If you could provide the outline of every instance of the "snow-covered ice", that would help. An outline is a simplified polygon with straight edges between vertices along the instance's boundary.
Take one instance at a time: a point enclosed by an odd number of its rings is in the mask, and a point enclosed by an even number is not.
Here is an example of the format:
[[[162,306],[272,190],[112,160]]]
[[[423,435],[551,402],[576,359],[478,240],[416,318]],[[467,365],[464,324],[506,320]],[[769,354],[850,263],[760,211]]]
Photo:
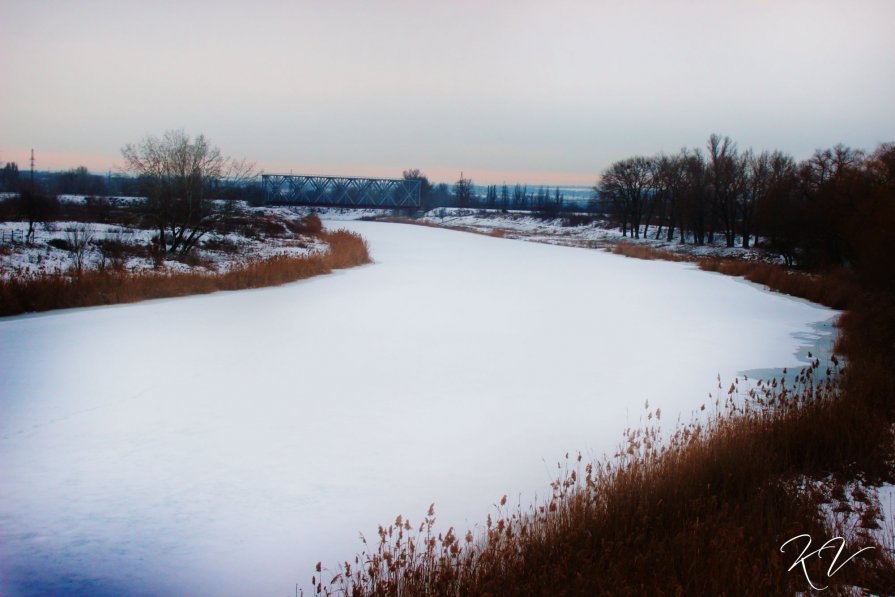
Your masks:
[[[368,238],[376,264],[279,287],[0,319],[0,595],[287,595],[308,582],[316,561],[333,564],[359,551],[358,531],[368,534],[400,513],[417,522],[433,501],[441,524],[467,528],[481,521],[503,493],[526,504],[534,492],[546,493],[557,462],[568,451],[594,456],[615,451],[626,423],[638,424],[646,399],[668,419],[697,410],[722,377],[727,383],[741,370],[797,366],[798,337],[836,312],[684,264],[629,259],[598,251],[505,240],[433,228],[369,222],[339,222]]]

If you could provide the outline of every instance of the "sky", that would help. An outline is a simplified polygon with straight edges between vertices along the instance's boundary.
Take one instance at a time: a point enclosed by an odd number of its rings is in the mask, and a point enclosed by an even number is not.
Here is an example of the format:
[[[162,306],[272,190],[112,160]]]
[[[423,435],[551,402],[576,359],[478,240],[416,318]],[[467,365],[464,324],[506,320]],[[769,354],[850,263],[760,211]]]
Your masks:
[[[95,171],[121,170],[121,146],[174,128],[205,135],[227,155],[252,161],[265,172],[399,177],[403,169],[418,168],[435,181],[454,182],[462,172],[477,183],[592,184],[615,159],[703,145],[711,132],[731,136],[741,148],[781,149],[803,160],[815,150],[841,143],[867,149],[895,139],[895,3],[890,0],[628,0],[496,0],[256,1],[0,0],[0,163],[14,161],[25,168],[33,146],[39,169],[65,169],[83,165]]]

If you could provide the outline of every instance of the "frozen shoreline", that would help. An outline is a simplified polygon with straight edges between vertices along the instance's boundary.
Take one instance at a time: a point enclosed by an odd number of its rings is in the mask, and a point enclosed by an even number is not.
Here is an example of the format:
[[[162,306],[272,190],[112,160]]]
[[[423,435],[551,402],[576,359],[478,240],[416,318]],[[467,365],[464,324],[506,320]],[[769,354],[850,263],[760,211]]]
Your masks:
[[[836,312],[702,272],[687,264],[633,260],[595,251],[515,242],[430,228],[366,222],[337,222],[368,237],[376,264],[283,286],[0,320],[0,376],[5,380],[0,408],[0,507],[3,592],[27,595],[80,590],[94,594],[280,594],[309,579],[317,559],[332,565],[359,552],[358,530],[368,534],[400,512],[416,522],[434,500],[440,524],[466,527],[483,520],[490,505],[506,493],[524,501],[547,490],[554,464],[567,451],[581,450],[587,458],[615,450],[625,424],[636,425],[646,399],[670,420],[697,410],[719,375],[727,381],[742,370],[799,365],[797,338]]]

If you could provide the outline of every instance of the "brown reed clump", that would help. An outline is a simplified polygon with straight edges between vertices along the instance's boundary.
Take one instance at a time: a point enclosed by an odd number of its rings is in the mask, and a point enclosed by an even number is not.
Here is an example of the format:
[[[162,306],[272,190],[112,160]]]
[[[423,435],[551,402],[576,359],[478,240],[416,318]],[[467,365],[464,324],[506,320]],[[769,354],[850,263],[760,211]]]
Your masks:
[[[820,274],[792,270],[776,264],[738,260],[734,259],[705,258],[698,261],[700,269],[736,276],[740,276],[750,281],[763,284],[776,291],[805,299],[837,309],[847,309],[863,292],[851,272],[842,269]]]
[[[208,293],[220,290],[235,290],[283,284],[370,262],[369,250],[366,242],[358,233],[342,230],[320,232],[317,236],[327,244],[327,249],[302,256],[279,255],[245,262],[222,273],[190,272],[144,272],[136,273],[117,270],[90,271],[22,276],[0,281],[0,316],[62,308],[90,306],[132,302],[148,299]]]
[[[800,571],[788,571],[799,550],[781,553],[780,546],[791,537],[808,532],[819,544],[837,535],[846,538],[848,554],[872,546],[835,576],[827,577],[823,561],[809,561],[811,577],[831,586],[830,595],[848,595],[856,586],[881,594],[895,586],[895,559],[872,531],[880,524],[879,507],[864,480],[849,473],[850,462],[880,459],[863,435],[870,425],[866,418],[851,416],[838,423],[854,405],[843,405],[836,363],[830,375],[816,380],[827,365],[815,360],[791,387],[776,379],[740,393],[737,382],[715,402],[715,415],[679,427],[666,439],[656,426],[626,430],[625,441],[613,460],[582,464],[581,455],[566,461],[548,499],[527,509],[507,509],[504,496],[494,518],[489,514],[484,528],[460,535],[453,528],[437,533],[433,507],[418,526],[399,516],[393,524],[379,529],[379,537],[351,562],[344,562],[324,580],[321,568],[313,578],[317,595],[745,595],[794,594],[809,587]],[[826,452],[837,439],[843,445]],[[661,414],[648,410],[650,419]]]
[[[687,255],[660,249],[643,244],[639,244],[625,241],[619,241],[613,245],[611,251],[612,253],[634,258],[646,260],[662,260],[679,262],[684,261],[693,261],[694,259]]]
[[[292,233],[303,235],[317,235],[323,230],[323,226],[322,222],[317,214],[311,213],[298,220],[294,220],[288,221],[286,225]]]

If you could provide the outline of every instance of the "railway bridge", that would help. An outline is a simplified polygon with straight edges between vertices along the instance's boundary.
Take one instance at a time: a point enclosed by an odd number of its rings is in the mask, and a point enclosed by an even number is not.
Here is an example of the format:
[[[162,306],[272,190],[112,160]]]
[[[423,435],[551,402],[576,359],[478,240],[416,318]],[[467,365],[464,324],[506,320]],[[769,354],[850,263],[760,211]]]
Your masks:
[[[338,207],[397,208],[411,209],[420,207],[420,180],[377,178],[282,174],[266,174],[261,176],[266,204],[281,204]]]

